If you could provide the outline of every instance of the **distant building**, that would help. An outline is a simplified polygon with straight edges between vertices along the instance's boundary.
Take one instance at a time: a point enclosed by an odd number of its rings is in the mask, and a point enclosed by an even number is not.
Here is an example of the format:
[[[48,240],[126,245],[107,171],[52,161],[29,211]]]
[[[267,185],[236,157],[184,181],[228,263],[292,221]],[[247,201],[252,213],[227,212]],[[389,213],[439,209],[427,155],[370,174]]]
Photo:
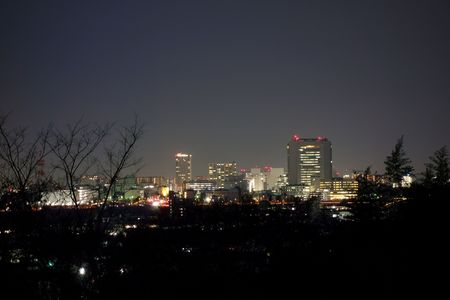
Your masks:
[[[387,184],[390,182],[389,181],[384,175],[378,174],[365,174],[365,172],[363,171],[354,171],[352,175],[350,176],[352,179],[357,180],[364,177],[367,180],[376,183],[383,184]]]
[[[178,191],[182,191],[182,187],[184,182],[191,180],[192,180],[192,156],[191,154],[177,153],[175,157],[176,163],[176,175],[175,180],[176,188]]]
[[[208,203],[213,203],[216,201],[231,202],[240,200],[239,199],[239,191],[236,187],[231,189],[218,189],[214,191],[208,192],[206,192],[206,198],[205,202]]]
[[[281,188],[281,191],[284,195],[294,197],[304,197],[306,196],[304,191],[305,187],[302,185],[286,185]]]
[[[266,175],[262,172],[261,168],[252,168],[251,167],[250,172],[246,173],[246,179],[248,182],[248,190],[251,192],[255,192],[262,191],[266,189]]]
[[[226,189],[239,188],[243,193],[243,191],[247,191],[248,187],[247,181],[245,179],[245,174],[239,174],[235,176],[227,176],[224,181],[224,189]]]
[[[185,187],[186,189],[190,189],[196,191],[212,191],[216,189],[216,184],[214,181],[206,180],[191,180],[185,182]]]
[[[43,193],[42,200],[44,206],[74,206],[75,204],[71,197],[71,192],[68,190],[55,190],[57,191],[47,192]],[[98,191],[91,189],[86,186],[81,186],[75,190],[75,195],[79,206],[80,205],[87,205],[91,204],[97,200],[98,200]]]
[[[323,137],[311,138],[301,138],[295,134],[287,145],[288,184],[293,185],[303,185],[308,190],[312,191],[318,188],[320,180],[332,180],[332,150],[331,143],[328,139]]]
[[[135,189],[137,188],[136,181],[136,177],[131,175],[130,175],[118,179],[113,190],[115,192],[117,192],[124,193],[129,190]]]
[[[98,187],[98,186],[106,184],[108,180],[107,179],[106,177],[98,175],[85,175],[80,178],[79,183],[81,186],[85,186]]]
[[[186,199],[194,200],[195,199],[196,191],[192,189],[185,189],[183,193],[183,198]]]
[[[125,191],[123,195],[123,199],[121,200],[129,200],[127,201],[133,200],[144,199],[145,192],[144,189],[131,189],[126,191]]]
[[[283,187],[287,186],[288,184],[287,174],[285,173],[284,173],[278,177],[277,182],[274,189],[275,190],[280,192],[281,191]]]
[[[233,177],[238,175],[236,162],[222,162],[220,163],[209,163],[208,166],[208,179],[212,181],[216,182],[217,188],[223,189],[225,186],[230,177]]]
[[[175,191],[176,189],[176,178],[170,178],[168,179],[167,180],[168,183],[167,186],[168,187],[170,191]]]
[[[279,168],[265,167],[264,166],[263,171],[266,176],[266,190],[272,190],[277,189],[277,184],[280,179],[284,174],[284,168]]]
[[[358,190],[358,185],[359,187],[358,181],[350,178],[335,178],[331,180],[320,180],[320,190],[322,193],[322,199],[326,201],[339,201],[352,199],[356,198]]]
[[[248,182],[248,190],[255,192],[266,190],[273,190],[278,188],[278,184],[281,175],[282,177],[284,173],[284,168],[274,168],[267,166],[260,168],[250,168],[250,172],[246,173],[246,179]]]
[[[146,186],[151,185],[155,187],[165,186],[168,185],[168,180],[166,180],[166,178],[162,176],[146,176],[144,177],[136,177],[136,184],[140,186]]]

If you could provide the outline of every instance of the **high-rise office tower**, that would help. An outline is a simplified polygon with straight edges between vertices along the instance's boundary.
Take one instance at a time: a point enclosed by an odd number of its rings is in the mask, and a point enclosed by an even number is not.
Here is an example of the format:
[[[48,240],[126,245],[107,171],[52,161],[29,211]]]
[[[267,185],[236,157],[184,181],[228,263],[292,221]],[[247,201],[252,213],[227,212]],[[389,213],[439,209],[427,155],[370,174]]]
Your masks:
[[[297,135],[294,135],[287,146],[288,176],[288,182],[290,185],[297,184],[303,185],[307,187],[318,185],[320,180],[332,180],[332,150],[331,143],[328,139],[323,137],[311,138],[301,138]]]
[[[191,180],[192,180],[192,171],[191,166],[192,156],[191,154],[177,153],[175,157],[176,159],[176,179],[175,177],[177,189],[181,191],[184,182]]]
[[[231,180],[238,175],[237,170],[237,166],[236,162],[226,162],[222,163],[209,163],[208,166],[208,179],[212,181],[215,181],[217,185],[217,188],[225,188],[225,187],[227,180]]]

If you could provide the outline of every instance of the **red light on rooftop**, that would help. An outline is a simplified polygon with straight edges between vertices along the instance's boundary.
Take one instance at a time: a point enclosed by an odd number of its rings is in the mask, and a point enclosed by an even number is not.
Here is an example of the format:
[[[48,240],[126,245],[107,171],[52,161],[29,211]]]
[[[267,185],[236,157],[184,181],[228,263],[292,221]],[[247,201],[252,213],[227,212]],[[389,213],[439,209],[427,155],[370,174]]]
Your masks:
[[[326,138],[322,136],[318,136],[317,139],[319,141],[321,141],[325,139]]]
[[[299,141],[300,140],[300,136],[296,134],[292,136],[292,141]]]

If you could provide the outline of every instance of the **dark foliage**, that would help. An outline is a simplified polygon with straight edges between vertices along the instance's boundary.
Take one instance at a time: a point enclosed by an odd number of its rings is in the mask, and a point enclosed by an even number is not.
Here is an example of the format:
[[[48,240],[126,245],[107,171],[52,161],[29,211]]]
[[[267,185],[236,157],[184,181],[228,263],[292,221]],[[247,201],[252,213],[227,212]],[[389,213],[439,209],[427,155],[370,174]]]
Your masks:
[[[426,170],[424,176],[424,183],[427,185],[431,185],[444,186],[449,184],[450,177],[450,173],[449,160],[447,148],[444,146],[439,149],[440,150],[435,151],[434,155],[430,157],[430,163],[426,165]]]
[[[414,170],[411,164],[411,160],[406,157],[406,152],[403,145],[403,135],[398,140],[393,150],[390,155],[386,157],[385,164],[385,173],[389,180],[397,186],[400,186],[402,181],[403,177],[409,174]]]
[[[70,232],[58,227],[60,221],[54,211],[35,212],[35,220],[42,225],[25,234],[4,234],[6,228],[14,224],[13,218],[6,222],[7,215],[2,215],[0,246],[0,279],[4,291],[19,297],[39,299],[133,299],[143,297],[222,299],[309,297],[313,296],[319,299],[332,299],[339,297],[358,299],[380,299],[417,296],[432,298],[439,292],[439,279],[432,269],[440,265],[444,256],[444,234],[445,214],[440,210],[447,207],[444,196],[450,192],[447,186],[438,190],[415,185],[408,192],[408,200],[393,204],[398,208],[389,218],[371,218],[369,223],[362,219],[351,221],[338,221],[320,212],[313,218],[314,200],[303,205],[295,204],[294,209],[278,206],[237,205],[200,207],[192,206],[187,210],[184,218],[171,218],[168,210],[155,211],[148,207],[110,208],[118,211],[109,214],[117,217],[112,224],[137,224],[127,230],[118,225],[104,235]],[[86,273],[80,275],[81,267]]]

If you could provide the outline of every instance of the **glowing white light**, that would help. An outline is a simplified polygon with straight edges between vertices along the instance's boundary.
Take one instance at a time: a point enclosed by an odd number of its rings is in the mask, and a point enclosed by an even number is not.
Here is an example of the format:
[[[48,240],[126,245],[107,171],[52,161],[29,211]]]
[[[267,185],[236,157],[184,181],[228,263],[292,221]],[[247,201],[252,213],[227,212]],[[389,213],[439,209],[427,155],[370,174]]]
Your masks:
[[[160,202],[158,201],[153,201],[152,206],[155,207],[159,207],[160,206]]]
[[[86,273],[86,269],[84,267],[80,267],[78,271],[80,276],[84,276]]]

